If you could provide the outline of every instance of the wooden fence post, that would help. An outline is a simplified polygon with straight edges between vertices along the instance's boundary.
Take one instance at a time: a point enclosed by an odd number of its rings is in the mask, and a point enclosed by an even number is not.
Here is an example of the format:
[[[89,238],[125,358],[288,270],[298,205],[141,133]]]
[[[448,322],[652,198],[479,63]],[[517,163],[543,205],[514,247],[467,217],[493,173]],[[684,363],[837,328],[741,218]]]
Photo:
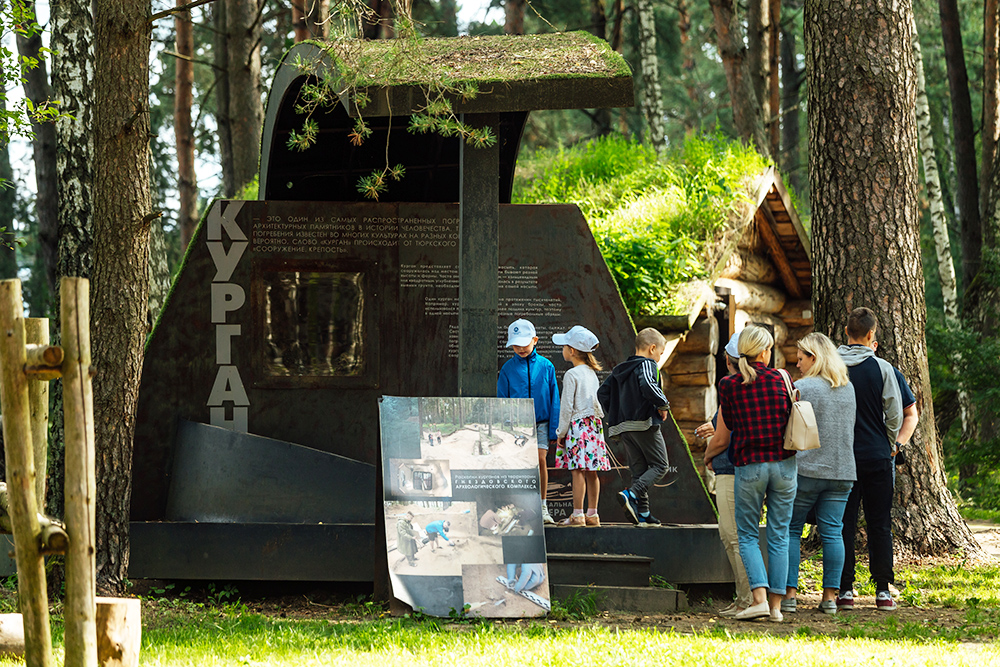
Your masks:
[[[49,380],[29,379],[28,383],[34,467],[35,473],[35,495],[39,513],[44,513],[45,508],[49,412]],[[50,339],[48,318],[26,318],[25,323],[26,343],[41,346],[48,346]]]
[[[60,284],[62,345],[64,353],[62,368],[65,440],[65,520],[69,541],[66,557],[65,636],[65,667],[96,667],[98,661],[96,612],[95,511],[96,492],[95,469],[95,446],[92,385],[90,374],[91,359],[89,313],[89,280],[63,277]]]
[[[26,663],[28,667],[49,667],[52,663],[51,638],[44,564],[39,545],[40,530],[35,492],[35,475],[32,442],[29,391],[25,366],[27,358],[24,315],[20,280],[0,280],[0,412],[2,412],[9,507],[13,528],[18,577],[19,600],[24,622]]]

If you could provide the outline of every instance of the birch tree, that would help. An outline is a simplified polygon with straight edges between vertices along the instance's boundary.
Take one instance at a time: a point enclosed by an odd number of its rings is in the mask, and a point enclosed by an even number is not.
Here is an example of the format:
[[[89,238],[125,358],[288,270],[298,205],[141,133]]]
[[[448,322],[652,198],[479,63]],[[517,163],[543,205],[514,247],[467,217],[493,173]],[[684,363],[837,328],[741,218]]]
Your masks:
[[[637,0],[636,11],[638,19],[638,37],[640,68],[640,103],[648,131],[648,142],[661,154],[666,149],[662,94],[659,77],[655,23],[654,4],[652,0]]]

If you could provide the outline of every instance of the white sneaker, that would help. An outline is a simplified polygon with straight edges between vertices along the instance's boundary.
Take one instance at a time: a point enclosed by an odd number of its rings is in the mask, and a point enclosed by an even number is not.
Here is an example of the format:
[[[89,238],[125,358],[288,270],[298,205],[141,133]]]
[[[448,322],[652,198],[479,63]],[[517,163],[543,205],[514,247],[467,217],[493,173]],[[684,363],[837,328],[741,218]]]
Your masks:
[[[751,606],[737,613],[734,617],[737,620],[751,620],[764,617],[768,617],[771,613],[768,602],[766,601]]]
[[[770,613],[769,620],[772,622],[783,622],[783,614],[779,608],[770,609]]]
[[[543,524],[554,525],[556,524],[556,522],[549,513],[547,507],[543,505],[542,510],[542,516]]]

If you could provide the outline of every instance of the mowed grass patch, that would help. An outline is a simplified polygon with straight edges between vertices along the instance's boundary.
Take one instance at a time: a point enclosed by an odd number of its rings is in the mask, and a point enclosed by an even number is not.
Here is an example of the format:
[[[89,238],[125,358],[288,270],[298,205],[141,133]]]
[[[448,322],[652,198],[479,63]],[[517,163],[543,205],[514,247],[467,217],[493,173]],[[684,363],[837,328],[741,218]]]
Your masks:
[[[235,617],[178,618],[176,623],[160,623],[143,636],[142,665],[175,666],[267,665],[271,666],[340,665],[390,667],[412,667],[419,665],[487,664],[498,667],[510,665],[647,665],[659,667],[666,665],[850,665],[873,664],[912,665],[980,665],[1000,663],[1000,647],[989,644],[970,644],[940,640],[882,640],[866,638],[813,637],[806,633],[783,638],[758,634],[730,635],[724,628],[710,633],[680,635],[667,628],[622,629],[596,626],[554,627],[541,621],[522,624],[482,622],[459,624],[401,619],[354,622],[323,620],[281,620],[252,614]]]

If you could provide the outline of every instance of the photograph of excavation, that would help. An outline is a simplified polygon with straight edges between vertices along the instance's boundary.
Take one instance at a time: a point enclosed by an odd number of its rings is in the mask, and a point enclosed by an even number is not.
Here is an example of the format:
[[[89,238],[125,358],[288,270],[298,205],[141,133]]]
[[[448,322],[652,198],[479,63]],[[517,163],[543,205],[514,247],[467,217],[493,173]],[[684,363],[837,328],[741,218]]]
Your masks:
[[[550,610],[550,599],[547,566],[542,564],[497,565],[468,565],[463,568],[463,598],[469,615],[496,618],[512,618],[541,616]],[[524,583],[523,590],[515,591],[519,582]],[[511,578],[511,567],[514,571]]]
[[[451,469],[510,469],[537,467],[537,448],[533,404],[529,399],[441,398],[418,398],[418,407],[421,430],[421,459],[448,459]]]
[[[501,536],[480,535],[476,503],[423,501],[409,502],[387,501],[385,505],[385,526],[390,570],[401,575],[446,576],[461,576],[464,564],[503,564]],[[427,526],[440,521],[449,523],[446,540],[442,535],[435,540],[428,535]]]

